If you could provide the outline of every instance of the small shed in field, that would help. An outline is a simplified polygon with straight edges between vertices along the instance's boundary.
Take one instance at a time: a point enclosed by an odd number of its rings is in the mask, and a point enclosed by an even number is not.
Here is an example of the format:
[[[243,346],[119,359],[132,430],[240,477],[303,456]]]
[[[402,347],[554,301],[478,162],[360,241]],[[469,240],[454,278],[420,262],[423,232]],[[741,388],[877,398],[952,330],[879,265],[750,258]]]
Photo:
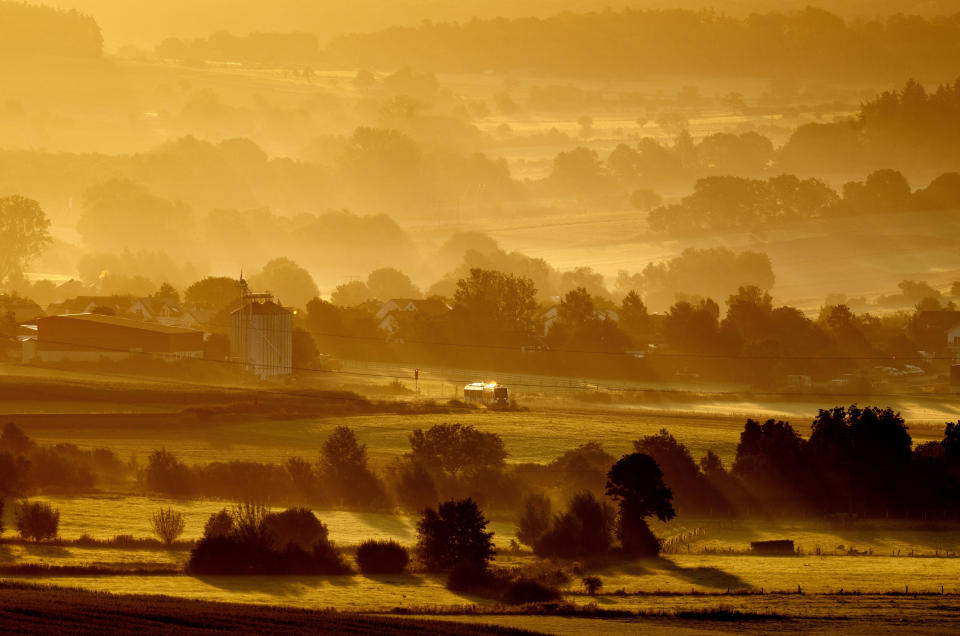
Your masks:
[[[768,540],[766,541],[757,541],[751,542],[751,549],[753,554],[758,555],[776,556],[791,555],[795,555],[794,540]]]

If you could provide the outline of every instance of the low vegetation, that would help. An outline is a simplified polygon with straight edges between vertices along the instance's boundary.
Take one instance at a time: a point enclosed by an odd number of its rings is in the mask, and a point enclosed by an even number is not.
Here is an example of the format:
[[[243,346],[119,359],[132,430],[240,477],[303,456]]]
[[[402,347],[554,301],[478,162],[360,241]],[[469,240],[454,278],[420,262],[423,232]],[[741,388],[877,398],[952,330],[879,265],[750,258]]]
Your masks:
[[[251,575],[256,574],[344,574],[351,570],[328,536],[327,527],[308,509],[292,508],[280,513],[270,513],[262,506],[244,503],[211,516],[202,538],[191,552],[187,568],[190,573],[201,574]]]
[[[18,503],[15,513],[16,519],[15,523],[17,530],[23,538],[38,542],[55,538],[58,530],[60,513],[48,504],[41,502],[32,502],[24,500]]]
[[[361,572],[365,574],[395,574],[403,572],[409,561],[409,555],[407,549],[394,540],[366,540],[357,547],[355,559]]]

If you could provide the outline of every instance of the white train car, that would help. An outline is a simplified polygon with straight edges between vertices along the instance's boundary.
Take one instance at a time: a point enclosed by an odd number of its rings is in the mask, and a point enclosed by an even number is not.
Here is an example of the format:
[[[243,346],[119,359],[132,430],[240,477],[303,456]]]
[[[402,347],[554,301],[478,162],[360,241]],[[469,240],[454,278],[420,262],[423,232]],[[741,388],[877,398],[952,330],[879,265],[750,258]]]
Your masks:
[[[509,406],[509,391],[507,387],[496,383],[485,383],[480,382],[468,384],[464,388],[464,401],[471,404],[481,404],[494,407],[505,407]]]

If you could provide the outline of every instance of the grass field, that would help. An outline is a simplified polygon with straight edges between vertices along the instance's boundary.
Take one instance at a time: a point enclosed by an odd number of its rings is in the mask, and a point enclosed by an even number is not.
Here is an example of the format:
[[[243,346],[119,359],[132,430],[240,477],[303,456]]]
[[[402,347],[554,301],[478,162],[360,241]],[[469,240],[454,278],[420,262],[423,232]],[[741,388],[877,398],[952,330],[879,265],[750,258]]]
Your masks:
[[[519,633],[518,629],[478,625],[460,626],[450,622],[439,623],[430,620],[344,614],[334,611],[318,612],[276,607],[256,607],[181,600],[154,596],[127,597],[60,589],[39,589],[33,586],[0,583],[0,630],[13,633],[134,633],[168,634],[190,632],[219,632],[261,634],[282,633],[353,634],[432,634]]]

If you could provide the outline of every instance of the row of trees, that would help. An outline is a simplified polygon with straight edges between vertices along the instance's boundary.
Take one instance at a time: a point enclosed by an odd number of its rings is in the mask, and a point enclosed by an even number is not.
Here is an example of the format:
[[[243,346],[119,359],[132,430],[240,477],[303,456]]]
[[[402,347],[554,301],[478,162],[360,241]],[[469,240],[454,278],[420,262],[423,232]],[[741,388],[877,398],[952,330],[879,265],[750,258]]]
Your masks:
[[[921,210],[950,210],[960,208],[960,173],[946,173],[936,178],[925,188],[912,191],[906,178],[897,171],[886,169],[870,173],[865,180],[849,182],[843,186],[842,196],[818,179],[800,179],[792,175],[783,175],[765,180],[726,176],[704,178],[697,181],[693,192],[678,203],[657,208],[648,213],[647,222],[654,231],[671,234],[737,230],[762,230],[788,223],[816,219],[831,220],[839,217],[878,213],[909,212]]]
[[[73,444],[40,445],[29,438],[21,429],[12,423],[6,423],[0,436],[0,496],[18,496],[35,491],[74,492],[90,491],[100,485],[115,485],[127,480],[136,472],[133,466],[120,460],[112,450],[106,449],[84,450]]]
[[[851,513],[866,516],[893,514],[948,514],[960,499],[960,425],[947,424],[943,440],[914,446],[903,419],[890,409],[851,406],[822,410],[813,421],[809,438],[804,440],[787,421],[746,422],[731,469],[712,450],[696,461],[686,447],[665,430],[633,441],[633,452],[652,460],[631,460],[628,474],[642,474],[644,483],[660,475],[670,492],[655,489],[643,501],[656,501],[670,493],[677,512],[686,515],[816,514]],[[499,436],[457,424],[442,424],[410,434],[410,452],[383,469],[384,478],[368,466],[365,450],[350,429],[339,427],[324,444],[317,468],[296,457],[283,466],[237,462],[216,463],[188,468],[164,451],[155,452],[146,468],[146,490],[169,495],[198,495],[234,499],[253,496],[261,500],[385,509],[396,505],[415,512],[443,500],[472,498],[495,510],[523,510],[542,521],[520,530],[520,540],[545,554],[579,549],[568,540],[578,515],[596,514],[612,520],[601,502],[577,493],[619,498],[605,486],[617,461],[598,444],[590,441],[547,464],[506,465],[507,452]],[[568,510],[572,517],[554,519],[549,499],[537,493],[558,492],[565,496],[576,495]],[[650,504],[645,516],[672,517],[667,506]]]

